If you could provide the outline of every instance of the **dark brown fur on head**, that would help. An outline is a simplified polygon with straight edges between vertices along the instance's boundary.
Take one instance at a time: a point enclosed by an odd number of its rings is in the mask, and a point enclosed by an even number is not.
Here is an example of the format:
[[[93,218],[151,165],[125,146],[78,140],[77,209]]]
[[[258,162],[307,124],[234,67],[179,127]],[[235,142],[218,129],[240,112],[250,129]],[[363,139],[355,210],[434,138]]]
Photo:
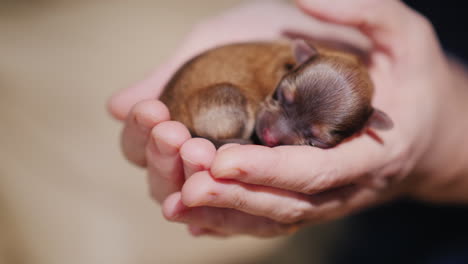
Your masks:
[[[320,45],[312,46],[303,41],[296,41],[294,49],[295,56],[299,66],[285,76],[277,86],[274,96],[265,102],[257,117],[256,132],[262,142],[268,146],[285,145],[310,145],[325,148],[333,147],[345,139],[360,131],[367,125],[378,122],[378,128],[387,128],[391,127],[391,122],[385,114],[373,108],[371,102],[373,91],[373,85],[365,67],[361,62],[358,56],[345,52]]]

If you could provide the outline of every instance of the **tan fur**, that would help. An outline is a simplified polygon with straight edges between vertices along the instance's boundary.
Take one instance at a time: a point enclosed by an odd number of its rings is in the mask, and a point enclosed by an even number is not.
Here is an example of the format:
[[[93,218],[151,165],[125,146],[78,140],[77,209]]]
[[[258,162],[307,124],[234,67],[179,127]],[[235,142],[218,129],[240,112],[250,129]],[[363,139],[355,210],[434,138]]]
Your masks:
[[[161,99],[169,108],[172,119],[184,123],[193,135],[205,137],[211,139],[228,139],[239,138],[248,139],[253,132],[256,114],[260,104],[266,97],[271,95],[282,77],[287,71],[287,66],[295,63],[289,42],[258,42],[227,45],[210,50],[194,58],[181,67],[167,85]]]

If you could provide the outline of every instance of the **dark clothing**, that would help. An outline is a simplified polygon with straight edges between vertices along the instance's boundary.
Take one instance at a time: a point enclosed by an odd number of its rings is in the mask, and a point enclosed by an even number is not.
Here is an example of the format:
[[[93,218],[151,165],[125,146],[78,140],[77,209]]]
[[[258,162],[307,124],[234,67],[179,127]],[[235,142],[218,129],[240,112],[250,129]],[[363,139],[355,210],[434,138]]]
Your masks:
[[[383,264],[387,263],[436,264],[449,264],[468,263],[468,207],[442,206],[429,205],[411,201],[398,201],[393,203],[369,210],[349,218],[347,232],[341,235],[336,243],[336,247],[331,254],[329,263],[343,264],[347,263],[358,263],[362,264],[373,263]],[[467,9],[462,7],[464,1],[444,1],[414,0],[405,2],[424,15],[429,18],[435,28],[442,46],[447,52],[460,58],[464,61],[468,61],[468,16]]]
[[[404,2],[428,18],[432,23],[436,31],[440,41],[444,49],[453,54],[466,61],[468,61],[468,9],[464,7],[465,2],[452,0],[445,1],[435,0],[409,0]]]
[[[468,263],[468,209],[460,207],[440,207],[408,201],[400,201],[367,211],[348,219],[346,232],[340,235],[330,257],[330,263],[342,264],[355,263],[366,264],[370,263],[387,264],[405,263],[418,264],[463,264]]]

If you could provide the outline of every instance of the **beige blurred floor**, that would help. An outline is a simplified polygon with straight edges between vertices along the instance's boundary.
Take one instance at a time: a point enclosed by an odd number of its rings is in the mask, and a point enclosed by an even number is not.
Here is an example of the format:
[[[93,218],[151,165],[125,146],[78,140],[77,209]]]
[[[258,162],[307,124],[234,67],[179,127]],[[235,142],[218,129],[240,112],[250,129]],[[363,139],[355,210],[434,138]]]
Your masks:
[[[283,243],[282,239],[264,240],[245,238],[222,240],[207,238],[195,239],[189,236],[183,226],[166,222],[161,216],[159,207],[148,198],[144,173],[125,162],[118,148],[120,124],[112,120],[105,111],[105,102],[110,94],[139,80],[172,51],[182,37],[196,21],[234,5],[238,0],[163,1],[151,0],[117,1],[41,0],[0,0],[0,263],[50,264],[139,263],[254,263],[257,258],[268,255]]]

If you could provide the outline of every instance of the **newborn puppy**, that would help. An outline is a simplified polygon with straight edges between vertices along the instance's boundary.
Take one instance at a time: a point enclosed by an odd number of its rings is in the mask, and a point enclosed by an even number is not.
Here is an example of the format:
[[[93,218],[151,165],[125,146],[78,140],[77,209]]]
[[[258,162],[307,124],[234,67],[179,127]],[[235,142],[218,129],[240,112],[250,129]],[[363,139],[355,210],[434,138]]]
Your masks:
[[[293,43],[295,59],[299,65],[283,78],[277,87],[274,96],[265,101],[257,117],[256,132],[261,141],[267,146],[286,145],[309,145],[324,148],[329,148],[335,146],[347,138],[367,128],[389,129],[393,126],[392,122],[385,113],[372,107],[371,102],[374,89],[366,68],[359,55],[322,43],[313,43],[313,46],[302,40],[297,40]]]
[[[190,60],[181,67],[167,84],[160,99],[169,109],[172,120],[180,121],[188,128],[192,135],[209,139],[218,147],[223,144],[232,142],[241,143],[251,143],[250,138],[254,133],[256,116],[262,102],[271,97],[276,87],[283,76],[294,67],[295,61],[290,42],[264,42],[235,44],[223,46],[209,50]]]

